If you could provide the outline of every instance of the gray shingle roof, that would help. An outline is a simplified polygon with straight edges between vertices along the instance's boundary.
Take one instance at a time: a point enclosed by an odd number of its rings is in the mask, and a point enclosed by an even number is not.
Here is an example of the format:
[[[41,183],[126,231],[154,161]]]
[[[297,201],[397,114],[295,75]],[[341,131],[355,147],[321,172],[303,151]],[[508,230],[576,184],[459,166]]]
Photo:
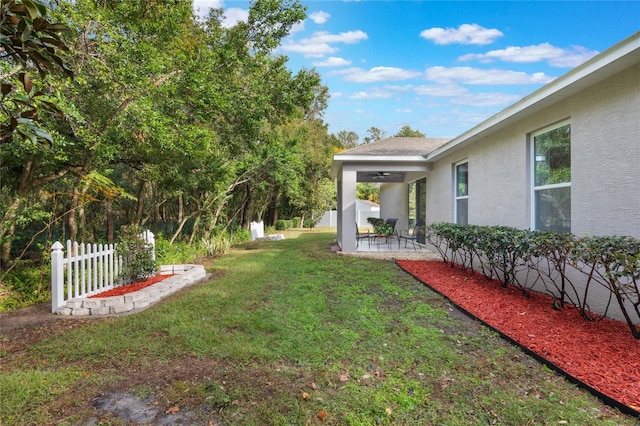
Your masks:
[[[423,156],[428,154],[448,141],[450,139],[436,138],[402,137],[392,137],[383,139],[367,144],[363,144],[348,150],[341,152],[342,155],[374,155],[387,156],[391,155],[396,156]]]

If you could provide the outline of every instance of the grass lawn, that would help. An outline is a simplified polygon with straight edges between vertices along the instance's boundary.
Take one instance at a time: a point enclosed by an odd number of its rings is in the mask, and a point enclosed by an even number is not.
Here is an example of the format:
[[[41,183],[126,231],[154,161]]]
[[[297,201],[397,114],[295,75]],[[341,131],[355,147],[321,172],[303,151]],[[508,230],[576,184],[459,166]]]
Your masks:
[[[290,233],[288,240],[244,243],[222,258],[206,261],[213,280],[185,289],[144,312],[118,318],[58,322],[24,346],[17,344],[0,353],[0,424],[125,425],[127,421],[100,405],[109,395],[126,395],[169,419],[188,418],[189,424],[208,425],[559,425],[635,425],[637,420],[611,409],[453,309],[450,304],[399,269],[393,262],[330,254],[333,233]]]

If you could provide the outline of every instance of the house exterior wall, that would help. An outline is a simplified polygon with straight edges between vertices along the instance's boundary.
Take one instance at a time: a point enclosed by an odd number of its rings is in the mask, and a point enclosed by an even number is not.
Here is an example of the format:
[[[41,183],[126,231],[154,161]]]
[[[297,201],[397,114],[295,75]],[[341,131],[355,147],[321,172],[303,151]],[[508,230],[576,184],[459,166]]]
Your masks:
[[[469,223],[480,225],[503,225],[525,229],[531,229],[531,161],[529,134],[568,119],[571,125],[571,231],[575,236],[596,235],[627,235],[640,239],[640,77],[640,64],[584,90],[473,144],[437,161],[427,179],[427,222],[454,222],[454,164],[467,159],[469,166]],[[604,313],[609,294],[606,289],[596,286],[590,290],[591,310]],[[616,306],[610,308],[609,315],[622,320],[622,314]]]
[[[396,230],[403,230],[407,228],[407,214],[408,208],[407,183],[388,183],[380,185],[380,204],[381,208],[379,217],[384,219],[393,218],[398,218],[398,222],[396,224]]]
[[[584,90],[473,144],[435,162],[431,173],[427,174],[427,222],[454,222],[453,169],[455,163],[467,159],[469,164],[469,223],[484,225],[504,225],[522,228],[531,228],[531,200],[529,138],[531,133],[567,119],[571,125],[572,206],[571,229],[575,235],[627,235],[640,238],[640,78],[640,64]]]
[[[577,235],[589,234],[602,235],[627,235],[640,238],[640,77],[640,64],[633,68],[608,80],[588,91],[579,99],[575,99],[575,119],[571,129],[575,134],[575,147],[572,151],[572,181],[572,208],[578,213],[572,216],[572,232]]]

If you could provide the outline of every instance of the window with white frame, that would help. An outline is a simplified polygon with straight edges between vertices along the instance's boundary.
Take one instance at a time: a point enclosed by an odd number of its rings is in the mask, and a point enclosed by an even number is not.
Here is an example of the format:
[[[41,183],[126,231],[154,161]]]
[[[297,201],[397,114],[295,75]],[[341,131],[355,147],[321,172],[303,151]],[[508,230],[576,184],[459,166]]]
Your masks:
[[[532,227],[537,230],[560,232],[571,232],[571,127],[569,122],[564,122],[531,135],[532,155],[533,190],[532,211]]]
[[[455,202],[454,208],[455,222],[459,224],[468,224],[468,204],[469,190],[468,186],[469,182],[468,171],[468,162],[466,161],[455,164],[454,190]]]

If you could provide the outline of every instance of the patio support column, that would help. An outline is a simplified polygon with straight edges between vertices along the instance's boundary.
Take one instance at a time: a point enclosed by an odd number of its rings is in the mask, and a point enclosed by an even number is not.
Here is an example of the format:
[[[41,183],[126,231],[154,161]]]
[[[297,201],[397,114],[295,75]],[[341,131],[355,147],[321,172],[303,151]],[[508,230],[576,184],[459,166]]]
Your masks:
[[[355,170],[349,170],[348,167],[343,167],[341,179],[337,182],[339,186],[338,191],[338,240],[342,251],[349,253],[356,251],[356,190],[357,174]]]

